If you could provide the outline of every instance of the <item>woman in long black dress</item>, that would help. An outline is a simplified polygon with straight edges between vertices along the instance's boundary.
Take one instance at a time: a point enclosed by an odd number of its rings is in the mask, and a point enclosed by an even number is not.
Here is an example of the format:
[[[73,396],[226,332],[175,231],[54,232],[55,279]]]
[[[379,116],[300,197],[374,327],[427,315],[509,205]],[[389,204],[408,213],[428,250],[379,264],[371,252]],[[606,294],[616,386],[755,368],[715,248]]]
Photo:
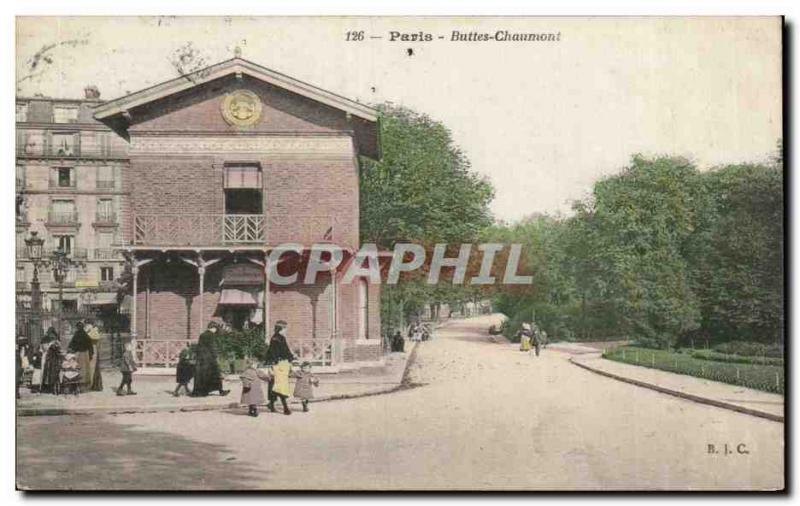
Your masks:
[[[216,323],[211,322],[203,333],[199,337],[196,350],[196,361],[194,385],[192,396],[206,396],[213,391],[218,391],[221,396],[227,395],[229,391],[223,389],[222,377],[217,359],[216,341],[218,337],[218,327]]]

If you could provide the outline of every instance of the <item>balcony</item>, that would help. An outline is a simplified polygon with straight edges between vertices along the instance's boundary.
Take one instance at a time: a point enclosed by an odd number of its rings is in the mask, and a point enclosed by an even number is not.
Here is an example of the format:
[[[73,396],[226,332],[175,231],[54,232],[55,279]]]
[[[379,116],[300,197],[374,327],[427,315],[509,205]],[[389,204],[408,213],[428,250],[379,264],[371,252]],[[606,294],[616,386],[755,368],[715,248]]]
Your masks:
[[[102,225],[109,226],[117,224],[117,216],[115,212],[105,211],[98,211],[95,215],[94,225]]]
[[[96,188],[99,190],[114,190],[116,187],[116,180],[106,180],[98,179],[96,182]]]
[[[47,225],[52,226],[77,226],[79,223],[78,213],[74,211],[72,212],[61,212],[49,211],[47,219]]]
[[[67,256],[75,260],[88,260],[88,250],[89,249],[85,248],[74,247],[67,251]],[[44,249],[44,255],[49,257],[60,249],[56,246]]]
[[[49,184],[50,189],[75,190],[77,187],[77,178],[73,177],[66,181],[60,181],[56,179],[50,179]]]
[[[264,215],[159,215],[138,214],[134,218],[134,245],[150,245],[195,246],[223,244],[228,245],[253,244],[263,244],[266,239]]]
[[[334,243],[339,239],[337,235],[336,219],[330,216],[314,215],[301,215],[273,216],[269,217],[274,229],[267,232],[267,218],[262,215],[170,215],[138,214],[134,216],[133,244],[153,246],[203,246],[224,245],[229,246],[254,244],[261,245],[267,244],[274,245],[291,242],[306,245],[317,243]]]
[[[97,260],[117,260],[119,256],[118,252],[111,248],[96,248],[93,251],[92,259]]]

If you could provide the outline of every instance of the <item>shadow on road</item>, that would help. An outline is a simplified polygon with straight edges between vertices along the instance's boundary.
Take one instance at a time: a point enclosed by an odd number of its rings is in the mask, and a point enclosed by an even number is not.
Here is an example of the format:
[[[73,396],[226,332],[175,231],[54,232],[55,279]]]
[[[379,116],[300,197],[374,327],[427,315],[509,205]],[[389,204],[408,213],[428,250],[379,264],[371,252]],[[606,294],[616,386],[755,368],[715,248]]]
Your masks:
[[[54,417],[34,417],[17,420],[17,486],[24,490],[166,490],[241,489],[253,487],[253,481],[263,481],[268,475],[262,470],[236,460],[225,446],[197,442],[184,437],[160,432],[135,430],[135,426],[113,423],[108,418]],[[186,418],[186,433],[190,435],[192,428],[191,417]]]

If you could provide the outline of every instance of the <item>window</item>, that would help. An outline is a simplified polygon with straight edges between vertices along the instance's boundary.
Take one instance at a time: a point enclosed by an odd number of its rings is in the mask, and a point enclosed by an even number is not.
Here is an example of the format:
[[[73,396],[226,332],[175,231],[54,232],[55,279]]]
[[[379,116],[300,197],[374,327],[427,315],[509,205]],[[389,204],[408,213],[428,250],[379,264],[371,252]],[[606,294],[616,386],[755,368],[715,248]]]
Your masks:
[[[99,166],[97,170],[97,189],[115,189],[114,174],[114,168],[110,166]]]
[[[53,154],[59,156],[75,156],[76,152],[75,148],[76,144],[75,140],[76,134],[72,133],[52,133],[53,150]]]
[[[76,223],[77,219],[77,215],[74,201],[70,200],[53,200],[51,210],[49,217],[49,223],[67,225]]]
[[[358,339],[369,339],[368,326],[368,289],[367,280],[361,279],[358,285],[358,299],[359,303],[358,307],[359,315],[359,320]]]
[[[54,122],[57,123],[77,123],[78,117],[78,107],[74,106],[56,106],[53,108]]]
[[[54,248],[65,252],[70,255],[73,251],[74,241],[74,236],[70,235],[57,235],[53,237],[54,241]]]
[[[28,115],[28,103],[16,103],[16,122],[26,122]]]
[[[18,283],[22,283],[24,284],[27,280],[25,266],[23,265],[17,265],[16,268],[16,282]]]
[[[63,188],[71,188],[75,186],[75,181],[73,177],[73,169],[70,167],[59,167],[54,169],[53,178],[54,176],[53,185],[54,187]]]
[[[97,212],[96,221],[104,223],[114,222],[113,200],[109,198],[102,198],[97,200]]]
[[[25,167],[22,165],[16,165],[16,190],[23,190],[25,187]]]
[[[224,185],[225,189],[256,189],[260,190],[262,187],[261,168],[256,164],[232,164],[225,166],[224,179]]]
[[[100,275],[101,281],[108,282],[110,282],[114,280],[114,276],[113,267],[101,267],[100,270]]]

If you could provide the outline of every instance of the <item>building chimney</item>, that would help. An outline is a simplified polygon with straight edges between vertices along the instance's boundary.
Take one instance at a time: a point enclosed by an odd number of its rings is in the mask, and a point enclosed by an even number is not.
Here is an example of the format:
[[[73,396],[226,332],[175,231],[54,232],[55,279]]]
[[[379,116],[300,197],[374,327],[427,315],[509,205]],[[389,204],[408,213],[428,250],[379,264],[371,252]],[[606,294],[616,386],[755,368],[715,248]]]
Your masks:
[[[84,89],[85,99],[100,99],[100,91],[96,85],[87,85]]]

